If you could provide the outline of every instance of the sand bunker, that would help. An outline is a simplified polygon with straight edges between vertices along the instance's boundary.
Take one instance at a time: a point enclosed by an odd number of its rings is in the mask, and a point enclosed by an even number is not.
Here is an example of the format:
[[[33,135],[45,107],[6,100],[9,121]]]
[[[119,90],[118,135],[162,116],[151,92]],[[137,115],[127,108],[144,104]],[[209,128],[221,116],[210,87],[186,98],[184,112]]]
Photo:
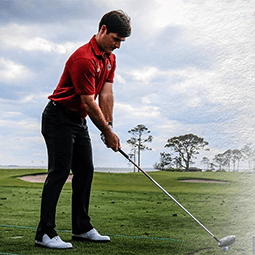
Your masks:
[[[183,180],[179,180],[180,182],[184,182],[199,183],[226,183],[226,181],[217,180],[205,179],[184,179]]]
[[[31,175],[27,176],[19,177],[20,179],[25,181],[39,183],[44,183],[46,179],[47,175],[48,174],[40,174],[38,175]],[[72,180],[73,175],[69,175],[68,180],[67,178],[67,182],[71,182]]]
[[[44,183],[47,176],[47,174],[41,174],[37,175],[31,175],[27,176],[19,177],[20,179],[25,181],[39,183]],[[178,180],[181,182],[200,183],[226,183],[226,181],[217,180],[203,179],[182,179],[184,180]],[[69,175],[67,182],[71,182],[72,180],[73,175]]]

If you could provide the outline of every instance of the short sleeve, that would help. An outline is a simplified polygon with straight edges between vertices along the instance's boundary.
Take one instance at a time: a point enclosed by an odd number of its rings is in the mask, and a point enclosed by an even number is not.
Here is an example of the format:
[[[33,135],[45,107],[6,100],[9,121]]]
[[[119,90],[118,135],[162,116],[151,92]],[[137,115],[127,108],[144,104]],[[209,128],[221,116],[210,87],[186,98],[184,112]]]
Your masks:
[[[76,94],[83,95],[91,95],[95,94],[96,89],[95,86],[95,77],[96,69],[95,65],[92,60],[88,59],[81,59],[83,58],[75,60],[69,68],[69,70],[71,78],[75,91]]]
[[[114,82],[114,78],[116,66],[116,58],[114,54],[110,55],[112,56],[111,63],[112,61],[112,66],[108,76],[106,80],[106,82],[112,83]]]

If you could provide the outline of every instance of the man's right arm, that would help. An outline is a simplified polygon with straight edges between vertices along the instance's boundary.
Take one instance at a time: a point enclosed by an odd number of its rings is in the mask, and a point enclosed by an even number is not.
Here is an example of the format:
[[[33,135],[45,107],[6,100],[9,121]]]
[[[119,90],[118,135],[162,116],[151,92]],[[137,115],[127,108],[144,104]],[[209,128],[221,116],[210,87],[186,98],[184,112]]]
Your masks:
[[[88,115],[97,128],[102,132],[105,137],[105,141],[106,145],[113,149],[115,151],[117,151],[120,146],[120,142],[118,137],[113,133],[111,129],[107,123],[103,114],[100,107],[97,104],[94,99],[94,95],[80,95],[83,105]]]

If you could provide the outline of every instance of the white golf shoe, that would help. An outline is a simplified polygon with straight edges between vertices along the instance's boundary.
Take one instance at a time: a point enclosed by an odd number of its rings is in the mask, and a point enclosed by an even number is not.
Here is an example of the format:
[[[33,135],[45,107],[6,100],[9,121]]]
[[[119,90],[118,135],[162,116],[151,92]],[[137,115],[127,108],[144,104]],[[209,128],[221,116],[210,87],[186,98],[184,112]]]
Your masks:
[[[72,239],[74,241],[81,241],[98,242],[110,242],[110,237],[108,236],[103,236],[98,233],[96,229],[93,228],[93,229],[85,233],[78,235],[73,234]]]
[[[70,249],[72,248],[72,244],[71,243],[62,241],[60,237],[58,236],[54,236],[56,237],[51,238],[46,234],[44,234],[42,240],[42,241],[35,240],[35,245],[41,247],[53,249]]]

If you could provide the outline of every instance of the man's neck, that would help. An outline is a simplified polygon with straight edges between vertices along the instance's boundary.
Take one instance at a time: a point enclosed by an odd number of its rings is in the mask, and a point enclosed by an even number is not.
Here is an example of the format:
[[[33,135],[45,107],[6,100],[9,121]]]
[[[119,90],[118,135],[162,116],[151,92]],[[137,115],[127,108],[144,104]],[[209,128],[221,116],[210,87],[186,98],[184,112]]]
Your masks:
[[[95,39],[99,49],[103,57],[104,59],[105,57],[105,52],[101,49],[100,45],[99,41],[100,42],[99,34],[100,33],[96,34]]]

